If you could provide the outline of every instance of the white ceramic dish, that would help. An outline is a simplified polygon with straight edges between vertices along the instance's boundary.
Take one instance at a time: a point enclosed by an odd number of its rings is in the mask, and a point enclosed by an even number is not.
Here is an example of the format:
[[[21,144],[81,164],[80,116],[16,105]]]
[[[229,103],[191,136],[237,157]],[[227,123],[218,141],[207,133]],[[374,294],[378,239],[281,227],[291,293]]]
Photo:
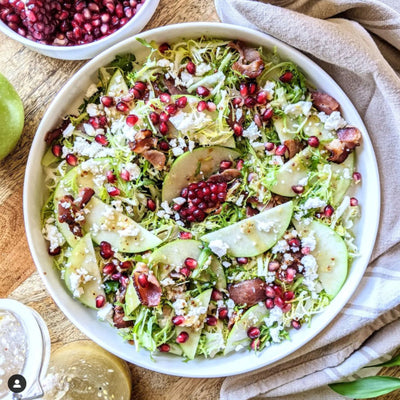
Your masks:
[[[262,33],[245,28],[216,23],[189,23],[168,26],[141,33],[139,37],[160,43],[181,38],[199,37],[205,35],[229,39],[240,39],[257,46],[261,45],[270,49],[276,46],[282,58],[290,59],[297,63],[315,86],[335,97],[342,106],[344,117],[363,132],[363,145],[357,149],[357,169],[363,176],[362,184],[356,194],[360,201],[362,212],[361,218],[356,227],[357,242],[361,256],[354,260],[347,281],[340,292],[323,313],[314,317],[310,329],[306,326],[299,330],[291,333],[292,340],[267,348],[258,355],[248,352],[242,352],[212,359],[199,359],[185,363],[179,358],[163,353],[156,357],[156,362],[151,360],[147,351],[143,350],[136,352],[134,347],[122,341],[114,328],[96,319],[96,312],[86,308],[72,298],[53,266],[51,257],[47,254],[47,245],[41,234],[40,210],[44,201],[44,189],[42,168],[40,162],[45,150],[44,136],[47,131],[57,126],[61,117],[72,111],[72,107],[78,106],[87,88],[96,78],[98,68],[110,62],[117,54],[132,51],[139,57],[144,48],[133,38],[124,41],[95,58],[82,68],[65,86],[56,97],[44,116],[33,142],[26,170],[24,193],[24,213],[26,229],[29,244],[35,263],[50,294],[68,318],[89,337],[107,350],[128,361],[158,372],[187,377],[215,377],[232,375],[254,370],[282,359],[308,342],[326,327],[345,305],[358,286],[369,260],[374,244],[378,227],[380,204],[380,188],[376,161],[373,149],[364,125],[354,106],[334,81],[317,65],[298,51]]]
[[[109,48],[115,44],[124,40],[141,31],[152,17],[159,3],[159,0],[147,0],[132,19],[125,25],[112,34],[104,38],[85,45],[73,46],[54,46],[41,44],[25,38],[12,30],[5,23],[0,20],[0,31],[32,50],[53,58],[68,60],[83,60],[92,58]]]

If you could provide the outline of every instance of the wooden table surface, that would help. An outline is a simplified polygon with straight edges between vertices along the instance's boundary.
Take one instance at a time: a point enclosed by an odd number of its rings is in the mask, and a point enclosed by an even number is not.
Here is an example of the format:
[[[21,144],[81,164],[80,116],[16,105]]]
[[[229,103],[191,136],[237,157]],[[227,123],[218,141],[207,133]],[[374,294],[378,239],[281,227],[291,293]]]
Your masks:
[[[49,323],[53,321],[51,332],[53,347],[56,348],[63,343],[84,337],[63,315],[45,291],[37,274],[31,274],[35,269],[28,247],[23,224],[22,201],[23,179],[29,148],[37,127],[46,109],[59,90],[74,73],[83,65],[86,61],[64,61],[49,58],[31,51],[0,33],[0,72],[8,78],[21,96],[25,109],[25,128],[21,139],[15,151],[0,163],[0,252],[2,259],[0,266],[0,297],[6,297],[15,289],[11,297],[15,298],[37,309]],[[184,400],[194,399],[201,400],[217,399],[223,379],[192,379],[172,377],[148,371],[131,365],[134,385],[134,400],[162,399],[167,400],[177,399]],[[193,21],[218,21],[212,0],[161,0],[159,7],[146,29],[174,23]],[[382,400],[398,400],[400,396],[398,392],[378,398]],[[400,377],[400,367],[380,373]]]

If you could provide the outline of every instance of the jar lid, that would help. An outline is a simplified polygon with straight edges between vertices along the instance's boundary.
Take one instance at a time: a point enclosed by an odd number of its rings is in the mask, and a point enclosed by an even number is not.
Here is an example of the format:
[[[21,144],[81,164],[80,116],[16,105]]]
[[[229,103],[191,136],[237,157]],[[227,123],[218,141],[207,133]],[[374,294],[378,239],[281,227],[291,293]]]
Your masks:
[[[49,333],[46,324],[40,315],[34,310],[17,301],[9,299],[0,299],[0,311],[7,312],[11,314],[19,323],[23,331],[24,337],[20,339],[25,341],[24,363],[20,373],[26,382],[26,387],[19,393],[14,393],[10,392],[3,400],[22,400],[42,397],[44,393],[40,383],[44,378],[46,374],[50,357],[50,349],[51,345]],[[16,388],[20,387],[20,382],[15,381],[17,385]],[[10,378],[6,377],[7,381]]]

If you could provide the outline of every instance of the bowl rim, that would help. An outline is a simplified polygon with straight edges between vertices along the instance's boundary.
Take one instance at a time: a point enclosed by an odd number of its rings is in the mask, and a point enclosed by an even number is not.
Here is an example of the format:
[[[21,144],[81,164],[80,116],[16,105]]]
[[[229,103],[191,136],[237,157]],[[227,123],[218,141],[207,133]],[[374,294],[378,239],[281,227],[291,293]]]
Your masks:
[[[377,234],[380,214],[380,206],[381,200],[379,176],[377,163],[372,144],[364,124],[356,108],[338,84],[316,63],[298,50],[265,33],[250,28],[216,22],[191,22],[164,26],[140,33],[117,44],[92,59],[70,78],[49,105],[36,132],[43,130],[42,126],[48,115],[55,111],[55,104],[84,73],[93,73],[93,68],[99,61],[103,62],[109,56],[118,54],[118,49],[134,41],[139,37],[149,38],[154,34],[172,30],[180,31],[184,28],[193,29],[201,29],[201,33],[214,28],[218,31],[215,36],[223,37],[222,31],[228,30],[227,37],[231,36],[233,32],[246,38],[246,34],[251,36],[250,41],[260,40],[264,45],[267,40],[272,48],[276,46],[282,53],[287,53],[300,59],[307,67],[300,67],[309,75],[308,67],[319,72],[335,87],[335,91],[347,102],[346,110],[350,109],[354,115],[352,119],[357,121],[357,125],[364,134],[363,144],[371,157],[368,161],[373,185],[376,190],[374,194],[374,215],[369,215],[368,228],[361,233],[369,238],[367,249],[363,254],[364,264],[354,272],[351,282],[347,279],[344,286],[351,285],[351,290],[345,291],[341,289],[340,295],[336,296],[328,307],[330,311],[324,309],[326,320],[318,327],[309,332],[290,349],[282,354],[261,362],[254,358],[254,364],[232,363],[229,355],[220,357],[229,365],[227,370],[213,366],[213,368],[194,368],[184,365],[177,367],[171,363],[168,367],[163,367],[152,361],[147,351],[148,360],[127,358],[127,354],[114,348],[111,344],[101,339],[79,320],[68,308],[63,305],[63,301],[51,285],[46,273],[41,266],[40,260],[34,244],[34,230],[29,215],[29,180],[31,167],[39,160],[36,154],[45,133],[36,134],[33,141],[26,168],[23,195],[24,219],[29,248],[38,271],[48,291],[61,310],[73,324],[95,342],[115,355],[141,367],[165,374],[184,377],[205,378],[225,377],[245,373],[280,362],[308,343],[326,328],[339,313],[357,289],[368,265],[374,246]],[[247,353],[240,353],[242,358]]]
[[[94,48],[98,45],[106,44],[116,38],[117,34],[127,31],[131,27],[131,23],[140,19],[147,9],[154,5],[153,1],[157,3],[155,9],[156,9],[160,0],[146,0],[137,13],[123,26],[111,34],[100,39],[86,44],[70,46],[59,46],[43,44],[26,38],[26,37],[20,35],[7,26],[1,19],[0,22],[0,31],[11,38],[21,43],[27,47],[35,47],[35,49],[45,51],[51,51],[53,50],[62,53],[67,53],[78,50],[90,50]]]

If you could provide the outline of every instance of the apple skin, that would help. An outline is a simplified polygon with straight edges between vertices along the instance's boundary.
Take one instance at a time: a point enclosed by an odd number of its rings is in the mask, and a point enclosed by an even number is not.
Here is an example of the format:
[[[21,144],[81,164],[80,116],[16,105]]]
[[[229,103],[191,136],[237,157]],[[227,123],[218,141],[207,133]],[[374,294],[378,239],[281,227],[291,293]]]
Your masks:
[[[24,125],[24,111],[23,104],[17,92],[7,79],[0,73],[0,160],[7,156],[15,147],[21,135]]]

